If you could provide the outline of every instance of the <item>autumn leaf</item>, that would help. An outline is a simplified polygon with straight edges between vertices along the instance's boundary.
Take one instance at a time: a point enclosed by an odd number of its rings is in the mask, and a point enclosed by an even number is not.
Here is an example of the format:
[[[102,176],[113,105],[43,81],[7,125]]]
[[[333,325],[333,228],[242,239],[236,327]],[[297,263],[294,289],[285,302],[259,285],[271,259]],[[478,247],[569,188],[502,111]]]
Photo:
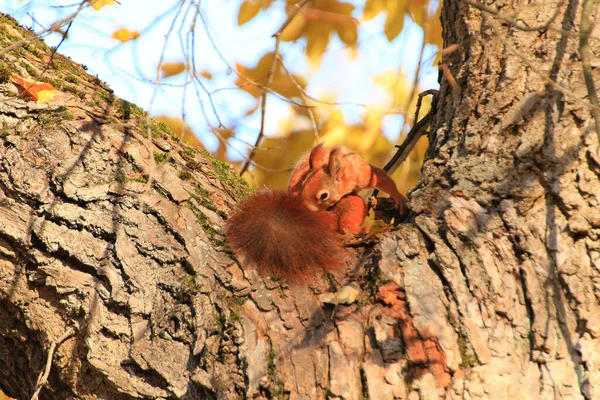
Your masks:
[[[314,61],[321,57],[325,51],[329,42],[330,38],[331,27],[325,24],[313,24],[309,26],[307,33],[307,39],[306,52],[309,58]]]
[[[355,24],[349,24],[347,25],[336,25],[335,29],[340,39],[346,44],[350,46],[355,46],[357,42],[358,38],[357,25]]]
[[[300,38],[305,31],[307,20],[303,13],[298,13],[288,24],[283,30],[280,35],[280,39],[283,41],[294,41]]]
[[[88,0],[88,2],[91,6],[93,8],[97,11],[98,11],[102,8],[107,5],[111,6],[116,4],[115,0]]]
[[[206,70],[205,70],[197,74],[203,77],[208,80],[211,80],[213,77],[212,73]]]
[[[212,132],[221,139],[226,141],[228,139],[234,136],[235,136],[234,131],[226,127],[218,128],[217,129],[216,127],[211,129]]]
[[[186,69],[186,64],[182,62],[173,62],[169,63],[165,63],[160,65],[159,69],[162,73],[162,78],[166,78],[177,75],[185,71]]]
[[[259,107],[260,103],[258,102],[256,102],[253,107],[252,107],[245,112],[244,115],[246,117],[250,116],[251,115],[257,111]]]
[[[266,54],[262,57],[254,68],[248,68],[240,64],[235,64],[239,75],[235,83],[241,89],[257,98],[262,95],[262,89],[253,83],[265,84],[273,62],[274,53],[271,52]],[[299,97],[300,93],[298,86],[302,88],[306,87],[306,81],[301,77],[296,75],[292,75],[292,79],[284,70],[278,61],[273,67],[270,88],[284,97],[289,98]]]
[[[239,10],[237,22],[239,26],[243,25],[248,22],[256,16],[260,10],[261,6],[258,1],[252,0],[245,0],[241,5]]]
[[[363,20],[369,20],[373,18],[385,10],[385,5],[386,7],[387,0],[366,0],[365,5],[363,11]]]
[[[238,14],[237,22],[239,26],[243,25],[251,20],[258,14],[260,10],[265,10],[269,8],[273,4],[274,0],[245,0],[240,6]]]
[[[48,83],[35,81],[30,79],[23,78],[13,73],[10,77],[12,82],[17,86],[19,90],[19,94],[30,98],[35,101],[52,100],[56,93],[56,89],[52,85]]]
[[[130,30],[126,28],[119,28],[112,33],[111,37],[114,39],[118,40],[123,43],[127,42],[128,41],[137,39],[140,35],[140,32],[135,30]]]
[[[399,35],[403,28],[404,22],[404,12],[400,13],[393,15],[389,15],[384,24],[384,32],[387,38],[390,42],[394,39]]]
[[[180,118],[163,115],[161,116],[154,117],[155,120],[164,123],[173,132],[178,136],[181,137],[184,142],[192,146],[200,148],[204,148],[204,145],[202,143],[194,133],[193,130]]]
[[[432,16],[428,16],[427,26],[425,30],[425,42],[437,46],[440,50],[443,44],[442,41],[442,30],[440,18],[441,6],[438,6],[436,13]],[[441,62],[441,56],[439,56],[440,60]],[[436,65],[437,61],[433,64]],[[441,54],[441,52],[438,53]]]
[[[401,72],[391,70],[387,70],[373,77],[373,82],[378,86],[383,88],[388,93],[392,94],[393,101],[392,108],[403,107],[405,106],[406,101],[410,94],[411,83],[406,80],[406,76]]]
[[[384,11],[387,15],[384,25],[384,32],[388,40],[391,41],[397,37],[402,31],[404,24],[405,13],[409,12],[410,17],[415,17],[415,13],[425,12],[429,0],[367,0],[363,10],[363,19],[368,21]]]
[[[429,0],[411,0],[408,4],[408,10],[409,14],[415,23],[416,23],[422,27],[424,27],[425,19],[428,13],[427,12],[428,4]]]
[[[255,180],[269,187],[286,187],[288,183],[290,170],[293,166],[294,162],[314,144],[315,138],[311,128],[287,133],[285,135],[274,138],[265,138],[262,142],[259,151],[257,151],[254,159],[256,163],[269,169],[280,171],[281,172],[268,172],[263,169],[253,167],[251,175],[242,176],[251,181]]]

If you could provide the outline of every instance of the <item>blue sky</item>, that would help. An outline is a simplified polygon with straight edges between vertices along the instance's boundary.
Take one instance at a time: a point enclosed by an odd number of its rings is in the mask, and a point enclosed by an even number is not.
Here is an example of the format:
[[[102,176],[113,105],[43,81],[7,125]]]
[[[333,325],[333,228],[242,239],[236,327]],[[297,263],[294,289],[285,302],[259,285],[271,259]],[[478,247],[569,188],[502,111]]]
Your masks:
[[[162,82],[169,85],[159,88],[151,105],[156,86],[146,81],[155,79],[158,60],[174,16],[174,7],[179,1],[122,0],[121,5],[104,7],[99,13],[89,8],[78,16],[69,32],[69,37],[60,47],[60,52],[87,66],[90,73],[96,74],[114,90],[116,95],[150,110],[153,115],[168,115],[181,117],[184,110],[188,123],[211,150],[217,145],[216,138],[209,133],[208,124],[200,109],[204,106],[210,124],[216,125],[216,118],[210,110],[211,106],[206,95],[190,87],[186,90],[185,101],[181,85],[184,81],[183,75],[166,79]],[[216,72],[214,79],[206,82],[207,90],[217,92],[211,96],[220,118],[225,123],[244,121],[237,126],[236,133],[241,139],[252,142],[258,131],[259,115],[243,119],[245,112],[254,105],[254,99],[245,93],[234,89],[235,76],[227,70],[237,62],[252,67],[262,55],[273,50],[274,40],[271,36],[285,19],[284,1],[275,2],[275,7],[242,27],[237,27],[237,13],[239,0],[202,1],[201,10],[214,43],[226,62],[215,51],[200,21],[196,24],[197,35],[195,41],[196,69]],[[335,92],[339,101],[364,104],[376,104],[386,97],[385,91],[374,84],[370,76],[389,70],[397,71],[401,69],[410,76],[414,72],[422,41],[422,31],[407,18],[403,33],[390,44],[381,33],[384,15],[380,15],[375,20],[361,23],[359,27],[359,57],[354,57],[337,38],[332,40],[321,65],[317,68],[307,64],[303,54],[303,43],[282,43],[281,51],[287,65],[293,72],[308,73],[310,78],[307,92],[317,98]],[[77,1],[34,0],[30,1],[0,0],[0,9],[11,14],[23,24],[38,31],[74,11]],[[289,105],[270,95],[266,123],[266,135],[276,135],[282,117],[289,115]],[[176,24],[165,52],[164,61],[182,61],[181,42],[189,28],[189,17],[184,24]],[[111,38],[112,32],[121,27],[144,32],[140,39],[123,44]],[[437,68],[429,67],[421,72],[421,88],[437,88]],[[384,131],[391,139],[398,134],[402,118],[388,115],[384,120]],[[362,121],[363,108],[349,105],[343,107],[345,119],[350,122]],[[56,45],[60,39],[60,34],[51,34],[45,39],[49,45]],[[425,60],[433,56],[433,48],[427,48]],[[358,5],[364,2],[353,0]]]

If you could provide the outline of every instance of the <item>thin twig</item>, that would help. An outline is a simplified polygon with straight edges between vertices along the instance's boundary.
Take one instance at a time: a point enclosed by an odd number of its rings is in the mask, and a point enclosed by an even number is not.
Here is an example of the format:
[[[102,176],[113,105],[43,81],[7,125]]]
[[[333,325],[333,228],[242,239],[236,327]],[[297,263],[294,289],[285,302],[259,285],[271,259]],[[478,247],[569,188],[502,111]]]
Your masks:
[[[184,27],[185,17],[181,23],[179,31],[179,38],[180,48],[186,62],[186,81],[189,79],[193,79],[189,60],[190,50],[189,52],[190,42],[189,38],[194,26],[196,18],[193,18],[186,36],[186,42],[182,38],[182,32]],[[180,143],[183,144],[186,130],[187,120],[187,115],[185,106],[186,102],[188,85],[186,84],[183,88],[182,93],[181,122],[181,130],[179,138]],[[188,9],[184,14],[188,16],[189,8],[194,4],[190,2]],[[171,153],[169,153],[167,158],[171,157]]]
[[[37,381],[31,400],[37,400],[40,392],[47,382],[48,377],[51,369],[52,363],[53,355],[57,347],[74,334],[74,330],[72,328],[68,328],[66,332],[55,341],[51,343],[48,353],[45,368],[40,374]]]
[[[395,154],[392,158],[383,168],[385,172],[391,175],[404,161],[415,147],[418,141],[423,134],[423,129],[430,121],[436,107],[439,90],[433,89],[429,89],[419,94],[416,106],[415,115],[415,121],[417,121],[408,133],[406,138],[401,145],[397,146],[397,150]],[[423,97],[427,95],[433,95],[432,106],[428,113],[419,122],[418,119]],[[375,189],[372,194],[373,198],[377,196],[380,190]]]
[[[579,49],[582,62],[582,66],[584,78],[587,89],[590,102],[594,107],[592,111],[595,122],[595,128],[598,139],[598,143],[600,147],[600,109],[599,102],[592,73],[590,51],[588,42],[592,28],[591,19],[591,14],[594,8],[595,0],[583,0],[582,6],[581,25],[581,30],[582,34],[580,38],[580,44]]]
[[[430,121],[432,117],[432,111],[436,108],[432,106],[432,109],[420,120],[413,125],[406,138],[401,145],[399,145],[396,153],[388,163],[383,168],[388,174],[392,174],[405,160],[413,149],[423,133],[423,129]],[[419,107],[421,98],[426,95],[430,95],[437,96],[438,90],[427,90],[419,99]],[[434,99],[433,103],[435,103]]]
[[[206,20],[200,11],[199,16],[202,22],[207,37],[212,48],[230,72],[231,72],[241,79],[245,81],[245,83],[234,87],[226,88],[219,88],[209,92],[213,95],[220,91],[227,90],[237,90],[247,85],[252,85],[264,91],[264,90],[284,101],[299,107],[305,107],[303,105],[286,98],[269,88],[253,80],[241,73],[233,66],[229,63],[217,45]],[[367,105],[359,103],[349,102],[331,102],[318,99],[303,91],[303,94],[309,99],[316,103],[325,105],[342,106],[346,106],[346,105],[359,107],[367,109]],[[299,7],[301,4],[299,3],[295,6]]]
[[[265,87],[270,88],[278,61],[281,65],[279,50],[280,50],[281,36],[282,31],[284,30],[298,13],[302,7],[303,7],[311,0],[302,0],[300,3],[296,4],[281,27],[273,36],[275,39],[275,49],[272,62],[267,75]],[[263,90],[261,98],[261,114],[260,129],[254,145],[247,159],[241,167],[240,174],[241,175],[246,171],[249,166],[251,161],[255,155],[256,149],[260,144],[264,135],[264,131],[266,110],[267,90]]]
[[[421,129],[428,124],[431,117],[432,111],[430,110],[428,114],[419,122],[418,117],[423,96],[430,94],[437,94],[438,90],[429,90],[419,94],[416,106],[414,123],[402,145],[398,146],[398,150],[392,158],[384,167],[384,171],[391,175],[408,156],[415,146],[422,134]],[[414,76],[411,93],[405,105],[404,113],[404,117],[399,137],[402,138],[405,128],[409,123],[406,118],[410,106],[418,88],[419,77],[426,43],[424,36],[422,43],[416,70]],[[374,189],[370,197],[377,197],[379,190]],[[367,209],[371,209],[371,204],[369,204]],[[422,27],[425,31],[426,26]]]
[[[299,91],[301,98],[303,102],[307,107],[306,109],[311,121],[312,126],[314,135],[317,142],[319,141],[319,134],[315,116],[313,111],[311,107],[308,107],[307,97],[302,87],[298,81],[294,77],[282,61],[280,64],[290,79]]]
[[[199,85],[208,98],[210,105],[214,115],[217,120],[219,128],[224,126],[218,113],[211,94],[201,80],[197,73],[196,66],[196,31],[195,26],[197,20],[199,17],[205,27],[206,32],[208,33],[208,28],[205,23],[202,14],[199,1],[196,8],[196,12],[193,18],[191,27],[190,27],[192,56],[191,57],[192,63],[193,77]],[[208,123],[208,119],[204,110],[203,104],[201,104],[205,118]],[[201,99],[198,100],[202,103]]]
[[[31,36],[27,38],[22,39],[0,50],[0,56],[16,48],[24,46],[38,40],[42,40],[42,36],[46,35],[48,33],[59,32],[62,27],[71,23],[78,13],[89,4],[86,2],[82,2],[83,6],[80,5],[76,11],[70,15],[62,19],[55,22],[47,28],[36,34],[31,34]]]
[[[296,102],[290,99],[285,98],[270,88],[255,81],[249,78],[242,74],[233,66],[229,63],[220,50],[217,45],[210,31],[208,24],[201,11],[200,10],[199,16],[203,24],[204,29],[207,37],[212,47],[215,52],[226,66],[228,70],[247,83],[252,85],[263,91],[266,91],[283,101],[294,105],[298,107],[304,107],[303,105]],[[216,93],[219,90],[214,90],[216,91],[210,92],[212,94]],[[237,87],[231,89],[237,89]]]
[[[175,27],[176,22],[183,9],[184,2],[181,2],[179,7],[165,36],[164,42],[160,54],[157,69],[157,81],[150,99],[146,116],[146,122],[147,126],[146,133],[146,137],[147,143],[142,142],[148,150],[149,154],[149,160],[150,168],[147,179],[146,190],[151,190],[153,183],[153,176],[156,166],[152,141],[152,121],[151,112],[161,83],[162,77],[161,69],[163,64],[169,39]]]
[[[422,92],[418,95],[418,99],[416,105],[415,112],[414,121],[418,121],[419,120],[419,116],[420,110],[422,104],[422,100],[425,96],[430,95],[434,96],[434,100],[439,93],[439,89],[429,89],[423,92]]]

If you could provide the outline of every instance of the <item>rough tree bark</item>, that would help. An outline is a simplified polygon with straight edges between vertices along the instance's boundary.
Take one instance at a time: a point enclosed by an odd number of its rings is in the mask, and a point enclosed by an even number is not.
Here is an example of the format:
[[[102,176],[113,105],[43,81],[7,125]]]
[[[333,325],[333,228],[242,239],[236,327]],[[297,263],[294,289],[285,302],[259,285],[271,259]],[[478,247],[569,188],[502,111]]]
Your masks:
[[[553,7],[533,7],[517,0],[491,5],[529,27],[552,21],[549,29],[522,30],[460,2],[446,1],[442,12],[445,46],[460,45],[449,57],[449,71],[456,84],[442,76],[438,108],[434,115],[429,153],[420,183],[411,196],[412,218],[381,237],[378,244],[357,251],[357,266],[327,282],[321,278],[308,287],[292,287],[242,271],[226,252],[220,230],[225,213],[243,195],[228,168],[170,140],[153,124],[153,143],[145,141],[138,110],[116,98],[80,68],[59,56],[43,75],[61,82],[74,75],[54,101],[42,106],[15,96],[12,84],[0,84],[0,363],[0,388],[13,397],[28,399],[46,362],[50,346],[66,333],[72,335],[57,346],[43,398],[236,398],[251,397],[377,399],[406,398],[600,398],[600,153],[578,49],[582,5],[575,0],[560,2],[555,20]],[[42,74],[49,49],[36,45],[4,55],[5,66],[21,75]],[[2,47],[28,33],[2,18]],[[325,302],[341,286],[360,288],[335,307]],[[600,40],[590,39],[591,60],[600,58]],[[151,172],[155,183],[150,189],[135,180]],[[167,150],[172,160],[152,167],[153,152],[159,161]],[[599,68],[592,60],[592,72],[598,87]],[[550,79],[566,89],[559,92]],[[590,17],[598,20],[598,6]]]

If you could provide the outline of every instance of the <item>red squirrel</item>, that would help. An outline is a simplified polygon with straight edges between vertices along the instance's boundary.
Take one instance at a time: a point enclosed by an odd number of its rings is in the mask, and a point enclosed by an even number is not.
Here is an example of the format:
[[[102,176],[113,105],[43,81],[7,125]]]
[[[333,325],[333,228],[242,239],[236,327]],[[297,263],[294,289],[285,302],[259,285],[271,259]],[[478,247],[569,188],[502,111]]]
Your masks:
[[[403,213],[404,198],[399,192],[393,180],[381,169],[371,165],[358,154],[342,146],[327,146],[321,143],[300,158],[291,175],[288,190],[264,190],[247,198],[226,222],[225,230],[231,249],[245,267],[255,267],[260,274],[283,278],[291,282],[307,282],[319,269],[330,270],[343,267],[348,255],[343,246],[344,232],[360,232],[367,210],[364,200],[354,192],[376,187],[388,193]]]

